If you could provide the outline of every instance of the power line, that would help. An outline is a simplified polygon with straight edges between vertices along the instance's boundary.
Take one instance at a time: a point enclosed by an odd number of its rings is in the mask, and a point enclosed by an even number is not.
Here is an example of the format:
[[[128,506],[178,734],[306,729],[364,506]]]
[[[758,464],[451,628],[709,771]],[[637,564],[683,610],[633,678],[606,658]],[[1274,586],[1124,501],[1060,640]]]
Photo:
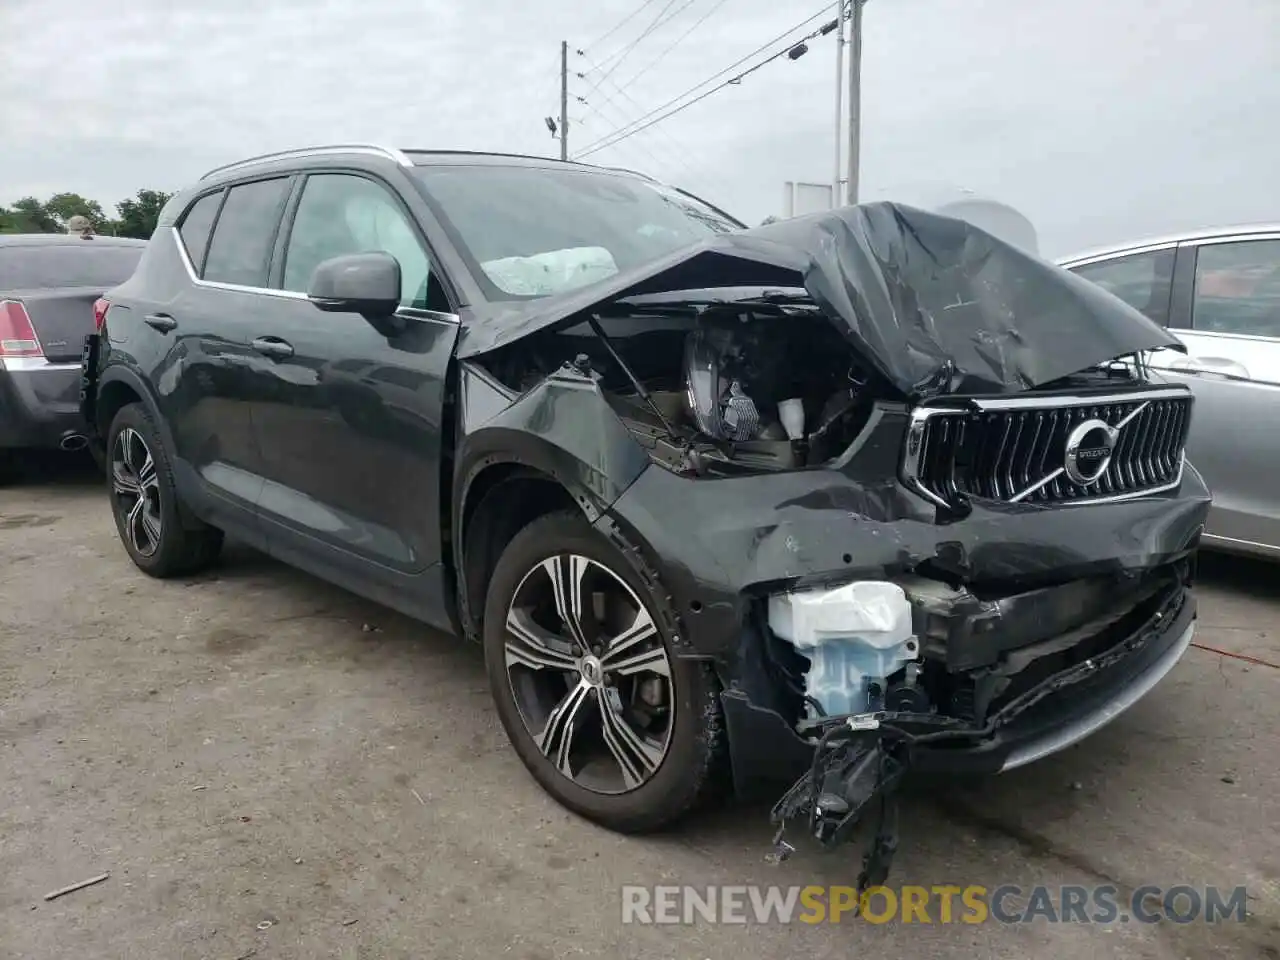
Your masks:
[[[630,126],[637,121],[629,117],[627,112],[607,93],[602,84],[606,83],[615,93],[624,98],[636,108],[638,114],[646,109],[621,86],[610,78],[602,76],[599,81],[592,78],[588,72],[578,72],[577,77],[587,83],[611,105],[615,108],[622,117],[622,122],[618,124],[601,114],[601,119],[612,126],[613,132]],[[691,145],[679,143],[659,126],[654,132],[665,141],[664,145],[670,149],[678,162],[693,180],[699,178],[687,160],[691,152]],[[599,139],[605,139],[613,133],[603,131]],[[700,167],[708,165],[699,157]]]
[[[679,0],[668,0],[667,4],[662,9],[652,23],[634,40],[625,48],[604,74],[602,79],[609,77],[636,47],[641,42],[657,28],[664,23],[663,16]],[[676,10],[672,16],[676,15],[691,4],[694,0],[685,0],[682,6]]]
[[[644,1],[628,15],[603,34],[584,47],[583,50],[592,48],[611,36],[633,19],[655,0],[642,0]]]
[[[800,40],[788,44],[786,48],[776,53],[748,70],[709,90],[668,113],[662,112],[688,95],[721,77],[796,31],[808,25],[828,12],[830,5],[825,5],[821,10],[785,31],[707,79],[697,84],[641,117],[631,125],[632,129],[622,127],[595,141],[576,155],[575,159],[581,158],[613,144],[689,107],[725,86],[738,82],[744,77],[771,61],[788,53],[797,43],[817,36],[834,28],[834,23],[827,24]],[[646,123],[657,114],[661,115]]]
[[[673,42],[669,45],[653,60],[630,78],[627,82],[633,83],[655,66],[717,11],[727,0],[717,0],[699,19]]]

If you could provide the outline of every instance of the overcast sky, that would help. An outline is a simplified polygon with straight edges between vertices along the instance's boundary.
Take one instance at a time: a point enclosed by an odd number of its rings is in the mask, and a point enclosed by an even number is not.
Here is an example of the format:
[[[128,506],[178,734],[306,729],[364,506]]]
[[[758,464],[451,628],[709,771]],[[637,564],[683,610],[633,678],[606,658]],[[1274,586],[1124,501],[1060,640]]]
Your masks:
[[[207,0],[197,5],[158,0],[0,0],[0,202],[72,189],[111,205],[142,187],[178,189],[215,164],[264,151],[322,142],[372,141],[407,147],[449,147],[552,154],[558,150],[542,119],[558,110],[559,41],[569,40],[573,73],[607,64],[572,83],[570,153],[682,93],[822,8],[816,0],[657,0],[600,44],[592,42],[641,5],[641,0],[360,0]],[[912,197],[924,187],[948,183],[1003,200],[1030,216],[1049,255],[1189,226],[1280,218],[1280,0],[870,0],[864,13],[863,198]],[[636,167],[692,189],[751,223],[781,211],[784,180],[829,181],[834,167],[834,41],[826,36],[799,61],[781,59],[672,118],[593,156],[590,161]],[[665,9],[679,14],[612,62]],[[678,46],[670,46],[709,10],[712,14]]]

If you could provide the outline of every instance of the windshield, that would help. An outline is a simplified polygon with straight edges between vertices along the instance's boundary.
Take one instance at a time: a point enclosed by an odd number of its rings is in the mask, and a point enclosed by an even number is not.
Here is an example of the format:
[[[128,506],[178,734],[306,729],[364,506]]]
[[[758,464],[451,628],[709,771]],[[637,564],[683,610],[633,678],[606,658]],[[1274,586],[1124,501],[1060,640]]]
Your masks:
[[[100,287],[105,289],[120,285],[133,274],[144,248],[140,246],[122,246],[102,244],[92,240],[85,240],[78,243],[0,247],[0,289],[41,289],[63,287]]]
[[[712,235],[737,230],[741,227],[708,206],[673,189],[629,176],[594,170],[506,166],[460,166],[431,165],[415,170],[444,226],[489,300],[521,300],[578,288],[632,268]]]

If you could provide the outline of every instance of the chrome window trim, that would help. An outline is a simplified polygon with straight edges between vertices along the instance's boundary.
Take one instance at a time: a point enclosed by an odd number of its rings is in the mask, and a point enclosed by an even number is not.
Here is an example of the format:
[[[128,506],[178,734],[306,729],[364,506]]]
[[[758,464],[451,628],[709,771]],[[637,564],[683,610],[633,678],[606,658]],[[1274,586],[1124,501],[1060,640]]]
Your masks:
[[[1132,252],[1137,252],[1165,246],[1217,241],[1232,237],[1251,236],[1280,233],[1280,225],[1271,221],[1249,224],[1237,224],[1144,237],[1118,244],[1110,244],[1089,249],[1078,250],[1067,256],[1056,258],[1055,262],[1062,266],[1077,265],[1089,261],[1113,258]]]
[[[1053,409],[1077,406],[1089,406],[1138,401],[1144,403],[1160,400],[1193,398],[1192,390],[1183,386],[1167,386],[1112,394],[982,398],[966,399],[962,402],[940,406],[919,406],[911,411],[900,466],[901,480],[910,490],[936,506],[951,510],[952,505],[929,489],[919,478],[919,461],[925,428],[930,418],[941,415],[956,415],[1024,409]],[[1185,447],[1180,454],[1176,477],[1168,484],[1131,492],[1091,497],[1081,497],[1049,504],[1034,504],[1039,507],[1058,507],[1126,501],[1163,493],[1178,487],[1182,481],[1186,460]],[[998,501],[1004,503],[1022,502],[1022,498],[1035,491],[1044,481],[1038,481],[1031,488],[1020,492],[1011,499]]]
[[[409,168],[415,167],[413,162],[402,150],[373,144],[338,144],[285,150],[251,157],[213,168],[200,177],[201,182],[218,174],[263,163],[339,155],[347,155],[354,154],[377,157],[391,160],[402,167]]]
[[[1181,245],[1199,247],[1214,245],[1255,241],[1271,241],[1280,240],[1280,231],[1258,231],[1254,232],[1242,233],[1212,237],[1204,237],[1182,241]]]
[[[196,275],[194,268],[176,227],[166,228],[174,239],[179,256],[190,281],[196,286],[236,293],[263,295],[292,300],[310,302],[310,298],[304,293],[277,289],[204,280]],[[421,309],[402,306],[396,311],[397,315],[413,319],[426,319],[455,324],[460,324],[460,317],[454,313]]]
[[[11,357],[7,358],[0,358],[0,369],[10,372],[57,371],[80,370],[82,365],[79,361],[63,362],[56,362],[50,361],[44,357]]]
[[[1117,251],[1091,255],[1078,259],[1059,261],[1059,266],[1072,271],[1081,267],[1125,259],[1129,257],[1161,252],[1176,249],[1180,243],[1176,241],[1166,241]]]

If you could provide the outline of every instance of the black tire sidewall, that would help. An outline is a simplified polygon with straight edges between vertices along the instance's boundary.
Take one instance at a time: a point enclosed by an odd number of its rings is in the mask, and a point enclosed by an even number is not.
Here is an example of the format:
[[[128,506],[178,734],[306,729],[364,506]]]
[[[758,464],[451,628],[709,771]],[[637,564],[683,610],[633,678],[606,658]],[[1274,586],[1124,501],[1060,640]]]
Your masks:
[[[105,449],[106,459],[104,469],[111,510],[121,542],[136,566],[146,572],[162,576],[179,568],[187,558],[188,546],[178,505],[178,498],[167,452],[150,417],[140,403],[125,405],[115,416],[108,431]],[[132,428],[141,436],[151,455],[157,476],[162,527],[159,547],[148,557],[138,554],[126,532],[125,519],[118,507],[112,486],[112,465],[117,437],[125,428]]]
[[[514,748],[536,780],[558,801],[571,810],[614,829],[629,832],[655,829],[679,817],[695,803],[708,769],[709,738],[705,734],[708,698],[714,697],[704,664],[675,656],[666,624],[664,598],[657,597],[628,557],[597,533],[580,514],[558,513],[537,519],[513,538],[499,559],[490,581],[485,604],[483,634],[486,669],[500,719]],[[505,624],[508,607],[521,578],[541,560],[569,551],[601,563],[622,579],[648,608],[669,656],[675,710],[674,727],[666,756],[656,773],[644,784],[628,793],[608,795],[595,792],[571,782],[546,758],[527,729],[514,700],[505,663]]]

